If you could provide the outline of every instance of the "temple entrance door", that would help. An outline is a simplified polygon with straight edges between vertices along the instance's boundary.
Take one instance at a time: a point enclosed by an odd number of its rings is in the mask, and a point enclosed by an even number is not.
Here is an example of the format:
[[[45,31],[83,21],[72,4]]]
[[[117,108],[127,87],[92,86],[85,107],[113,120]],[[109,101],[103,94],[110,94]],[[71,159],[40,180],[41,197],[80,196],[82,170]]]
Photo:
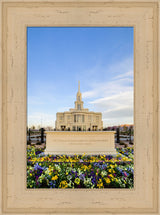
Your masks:
[[[81,131],[81,126],[77,126],[77,131]]]
[[[67,126],[61,126],[61,130],[64,131],[66,127]]]
[[[92,126],[92,130],[94,131],[97,131],[97,126]]]

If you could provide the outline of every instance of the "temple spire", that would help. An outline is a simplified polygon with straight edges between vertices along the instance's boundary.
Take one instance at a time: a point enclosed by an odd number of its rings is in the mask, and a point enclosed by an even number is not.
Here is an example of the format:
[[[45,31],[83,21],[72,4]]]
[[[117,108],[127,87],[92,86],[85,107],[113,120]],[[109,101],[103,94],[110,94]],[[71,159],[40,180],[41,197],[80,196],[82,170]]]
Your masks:
[[[78,91],[76,97],[75,105],[75,109],[81,110],[82,108],[83,110],[83,106],[82,95],[80,91],[80,81],[78,81]]]
[[[80,92],[80,81],[78,81],[78,92]]]

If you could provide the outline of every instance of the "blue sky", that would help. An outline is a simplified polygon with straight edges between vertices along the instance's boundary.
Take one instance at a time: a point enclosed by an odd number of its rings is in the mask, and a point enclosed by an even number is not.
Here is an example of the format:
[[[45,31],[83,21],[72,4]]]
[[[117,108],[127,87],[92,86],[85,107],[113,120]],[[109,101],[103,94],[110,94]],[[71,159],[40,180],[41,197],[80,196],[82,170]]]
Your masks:
[[[56,112],[66,111],[73,107],[78,87],[78,80],[80,80],[80,86],[84,103],[84,108],[89,108],[90,111],[95,111],[102,112],[104,126],[116,125],[133,123],[133,27],[28,27],[27,32],[27,53],[28,101],[28,126],[34,125],[47,126],[55,126]]]

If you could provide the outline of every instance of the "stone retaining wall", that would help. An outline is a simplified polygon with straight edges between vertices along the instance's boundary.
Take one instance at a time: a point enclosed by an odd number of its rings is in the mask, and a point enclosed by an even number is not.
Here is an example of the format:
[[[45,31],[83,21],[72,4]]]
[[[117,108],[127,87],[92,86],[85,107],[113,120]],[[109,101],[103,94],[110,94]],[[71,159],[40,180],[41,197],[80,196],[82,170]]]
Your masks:
[[[45,154],[69,154],[93,154],[91,155],[100,154],[116,154],[115,146],[114,141],[114,136],[115,132],[113,131],[83,131],[54,131],[46,131],[46,147]]]

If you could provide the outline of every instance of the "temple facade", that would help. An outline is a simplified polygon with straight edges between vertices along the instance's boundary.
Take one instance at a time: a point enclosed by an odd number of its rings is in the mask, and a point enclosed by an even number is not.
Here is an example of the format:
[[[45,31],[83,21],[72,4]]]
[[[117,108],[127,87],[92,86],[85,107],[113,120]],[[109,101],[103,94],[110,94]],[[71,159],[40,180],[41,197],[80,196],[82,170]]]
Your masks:
[[[83,106],[82,95],[80,91],[80,81],[78,84],[78,91],[76,96],[75,107],[76,108],[72,108],[65,112],[57,112],[56,116],[55,129],[58,131],[65,131],[63,130],[70,131],[95,131],[102,130],[103,128],[102,113],[98,112],[94,112],[87,110],[89,109],[83,108]]]

